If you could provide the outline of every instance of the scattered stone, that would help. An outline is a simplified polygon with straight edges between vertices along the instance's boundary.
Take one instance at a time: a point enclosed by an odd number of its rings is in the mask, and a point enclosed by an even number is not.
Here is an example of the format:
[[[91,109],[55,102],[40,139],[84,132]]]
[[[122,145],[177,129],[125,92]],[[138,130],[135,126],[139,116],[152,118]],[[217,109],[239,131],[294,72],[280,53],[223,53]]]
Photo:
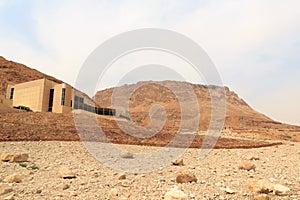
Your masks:
[[[17,154],[13,156],[12,162],[27,162],[29,157],[29,155],[27,154]]]
[[[12,175],[8,176],[3,180],[3,181],[7,183],[18,183],[22,182],[21,177],[19,175],[15,174]]]
[[[36,192],[37,194],[41,194],[42,193],[42,189],[37,189]]]
[[[195,195],[194,194],[190,194],[189,196],[191,199],[195,199]]]
[[[122,158],[129,159],[133,159],[134,157],[134,155],[133,154],[129,152],[124,152],[126,153],[123,153],[119,156]]]
[[[76,191],[72,191],[71,190],[70,195],[75,197],[78,196],[77,192]]]
[[[277,180],[274,178],[270,178],[268,179],[272,182],[276,182]]]
[[[179,159],[172,161],[172,164],[176,166],[183,166],[184,165],[183,160],[181,157],[180,159]]]
[[[190,170],[184,169],[180,169],[177,173],[176,182],[178,183],[182,183],[197,182],[197,180],[196,176],[189,171]]]
[[[67,184],[64,184],[62,188],[64,190],[66,190],[70,188],[71,187]]]
[[[114,197],[119,196],[119,192],[117,188],[114,188],[110,190],[110,196]]]
[[[225,190],[226,193],[229,194],[236,194],[234,193],[236,192],[231,189],[227,187]]]
[[[260,160],[260,158],[258,157],[252,156],[252,158],[251,156],[249,160]]]
[[[5,152],[4,152],[0,154],[0,157],[1,161],[6,162],[13,160],[13,155]]]
[[[14,200],[15,199],[14,196],[16,194],[10,194],[10,195],[4,198],[4,200]]]
[[[121,186],[124,187],[129,187],[130,185],[130,183],[128,181],[124,180],[121,182]]]
[[[69,179],[76,178],[75,172],[74,174],[71,170],[70,170],[68,166],[64,165],[63,165],[59,168],[58,173],[58,174],[60,178]]]
[[[125,174],[121,174],[118,176],[118,180],[122,180],[126,179],[126,175]]]
[[[188,197],[183,191],[178,188],[176,188],[176,187],[172,189],[165,194],[164,199],[167,200],[187,200],[188,198]]]
[[[4,152],[0,154],[0,157],[1,161],[8,162],[27,162],[29,157],[29,155],[27,154],[18,154],[14,155],[9,153]]]
[[[248,182],[248,189],[253,192],[259,193],[263,193],[267,194],[273,191],[274,184],[267,180],[253,180]]]
[[[283,196],[288,195],[288,194],[290,191],[291,190],[287,187],[280,184],[275,184],[274,187],[274,193],[279,196]]]
[[[247,161],[243,161],[243,163],[242,161],[238,167],[238,169],[243,170],[248,170],[246,171],[255,170],[256,167],[254,163]]]
[[[9,193],[13,191],[13,189],[12,188],[5,185],[0,185],[0,195],[4,195]]]
[[[260,194],[256,196],[254,196],[254,200],[270,200],[271,198],[266,194]]]

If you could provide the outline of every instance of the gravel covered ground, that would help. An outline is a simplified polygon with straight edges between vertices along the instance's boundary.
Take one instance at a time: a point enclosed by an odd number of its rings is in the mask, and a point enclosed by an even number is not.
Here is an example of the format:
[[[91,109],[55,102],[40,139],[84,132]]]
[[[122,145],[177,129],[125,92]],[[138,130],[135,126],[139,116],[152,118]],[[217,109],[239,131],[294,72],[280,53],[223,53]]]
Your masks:
[[[173,188],[178,187],[191,199],[254,199],[258,195],[248,189],[247,182],[251,180],[267,179],[272,182],[281,184],[291,189],[286,196],[278,196],[271,193],[266,195],[272,199],[300,199],[300,143],[292,143],[288,142],[278,146],[250,149],[213,149],[205,159],[199,159],[199,149],[189,149],[182,155],[184,166],[176,166],[171,163],[164,167],[149,173],[139,173],[133,174],[115,170],[105,166],[95,159],[88,151],[81,142],[58,142],[43,141],[39,142],[0,142],[0,152],[17,153],[28,153],[29,157],[28,162],[17,163],[13,162],[0,162],[0,199],[124,199],[164,199],[165,194]],[[197,182],[187,183],[176,183],[176,172],[182,168],[186,168],[197,177]],[[151,152],[160,148],[156,147],[118,145],[122,150],[131,152],[133,156],[138,152]],[[72,179],[63,179],[57,174],[62,165],[66,165],[77,177]],[[247,160],[256,165],[256,170],[239,170],[238,166],[243,160]],[[21,177],[22,183],[6,183],[4,178],[15,173]],[[39,169],[30,169],[38,166]]]

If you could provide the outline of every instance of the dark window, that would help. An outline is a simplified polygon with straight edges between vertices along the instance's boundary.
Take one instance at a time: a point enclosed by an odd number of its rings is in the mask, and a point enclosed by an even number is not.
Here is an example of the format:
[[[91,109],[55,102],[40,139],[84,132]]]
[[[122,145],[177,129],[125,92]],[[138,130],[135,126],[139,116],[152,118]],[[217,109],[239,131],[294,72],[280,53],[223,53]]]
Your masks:
[[[50,89],[49,102],[48,108],[48,112],[52,112],[53,102],[54,93],[54,89]]]
[[[12,101],[14,94],[14,88],[12,86],[10,93],[10,98]]]
[[[75,96],[74,101],[74,109],[83,109],[84,107],[84,101],[83,97]]]
[[[62,88],[62,92],[61,101],[61,105],[65,105],[65,88]]]

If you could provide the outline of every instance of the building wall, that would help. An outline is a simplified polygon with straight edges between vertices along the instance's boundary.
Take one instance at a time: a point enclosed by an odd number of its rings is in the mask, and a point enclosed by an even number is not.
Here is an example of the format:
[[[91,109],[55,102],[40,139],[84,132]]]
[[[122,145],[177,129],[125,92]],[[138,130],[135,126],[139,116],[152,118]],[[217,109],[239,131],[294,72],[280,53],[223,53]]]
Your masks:
[[[48,112],[49,104],[50,93],[50,89],[54,88],[57,83],[46,79],[42,79],[44,80],[43,86],[44,88],[43,87],[42,99],[39,100],[43,103],[41,103],[41,112]],[[54,97],[55,99],[55,96]]]
[[[8,83],[7,88],[5,95],[5,99],[10,99],[11,88],[15,87],[14,86],[13,84],[9,84]]]
[[[74,95],[80,97],[79,101],[77,100],[81,107],[76,109],[84,109],[90,112],[95,112],[101,115],[115,115],[115,110],[106,108],[96,108],[94,102],[81,92],[72,90],[74,88],[65,83],[59,84],[55,82],[45,79],[37,80],[28,82],[14,85],[9,85],[7,89],[6,98],[1,101],[6,101],[12,103],[12,106],[22,106],[29,107],[32,111],[37,112],[48,112],[49,108],[50,90],[53,89],[53,99],[52,112],[57,113],[67,113],[72,112],[75,102],[73,102]],[[12,87],[14,87],[14,93],[13,100],[9,99]],[[65,96],[63,104],[62,102],[62,92],[65,88]]]
[[[11,98],[10,100],[11,88],[15,86],[12,84],[8,84],[6,92],[3,97],[2,99],[1,97],[1,103],[2,103],[11,107],[12,107],[13,103],[13,101]]]
[[[39,79],[41,80],[37,80],[24,83],[18,84],[14,86],[15,88],[13,102],[13,106],[24,106],[29,107],[32,111],[39,112],[48,112],[49,96],[50,90],[56,83],[52,81],[50,81],[46,79]]]
[[[57,113],[67,113],[72,111],[72,107],[71,102],[73,98],[72,99],[72,94],[73,88],[70,86],[64,83],[63,84],[59,84],[54,86],[54,95],[53,108],[52,112]],[[65,88],[65,92],[64,105],[62,105],[62,89]]]

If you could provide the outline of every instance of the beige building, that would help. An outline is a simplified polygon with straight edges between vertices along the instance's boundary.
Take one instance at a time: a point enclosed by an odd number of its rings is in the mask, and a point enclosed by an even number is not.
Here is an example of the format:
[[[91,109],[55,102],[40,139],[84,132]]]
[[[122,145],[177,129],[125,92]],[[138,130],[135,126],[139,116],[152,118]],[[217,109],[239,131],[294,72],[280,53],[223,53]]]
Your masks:
[[[73,87],[65,83],[57,83],[44,78],[38,80],[17,84],[9,84],[5,96],[5,100],[6,104],[11,106],[15,108],[28,109],[35,112],[43,112],[66,113],[70,112],[74,109],[79,109],[84,110],[98,114],[107,115],[115,115],[115,110],[108,108],[101,108],[97,107],[92,103],[92,100],[78,91],[73,89]]]

